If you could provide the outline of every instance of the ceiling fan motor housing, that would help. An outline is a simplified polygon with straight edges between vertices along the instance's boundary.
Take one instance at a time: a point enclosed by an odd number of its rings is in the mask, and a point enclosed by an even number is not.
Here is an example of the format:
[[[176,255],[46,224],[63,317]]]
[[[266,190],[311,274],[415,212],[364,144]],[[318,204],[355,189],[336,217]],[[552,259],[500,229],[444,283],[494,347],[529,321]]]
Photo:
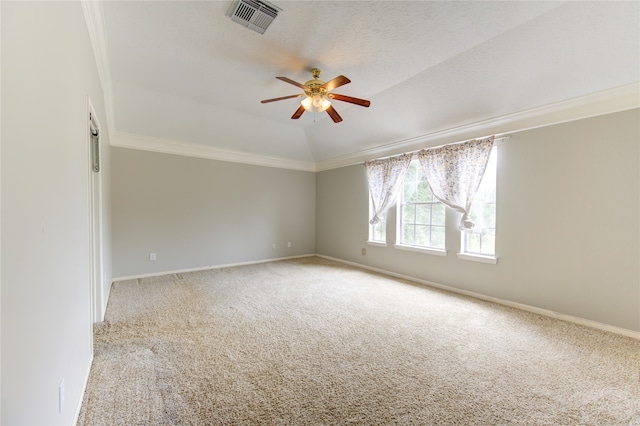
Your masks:
[[[319,79],[320,73],[321,75],[321,70],[317,68],[312,68],[310,71],[314,79],[308,81],[303,85],[308,88],[304,91],[306,95],[311,97],[320,96],[324,96],[327,92],[326,88],[321,87],[326,83]]]

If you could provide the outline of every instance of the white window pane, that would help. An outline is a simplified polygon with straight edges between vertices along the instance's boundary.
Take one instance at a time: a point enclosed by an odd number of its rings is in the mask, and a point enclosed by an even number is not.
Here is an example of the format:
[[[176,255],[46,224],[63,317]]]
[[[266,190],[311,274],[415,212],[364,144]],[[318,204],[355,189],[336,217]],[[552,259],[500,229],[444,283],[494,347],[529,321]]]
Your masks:
[[[495,230],[491,229],[484,229],[481,235],[482,246],[482,250],[481,254],[490,255],[495,255]]]
[[[427,247],[430,246],[430,227],[426,226],[416,225],[415,230],[415,244],[419,246],[423,246]]]
[[[467,252],[474,253],[480,253],[480,234],[465,232],[466,237],[466,241],[465,248]]]
[[[425,225],[429,225],[431,221],[431,206],[428,204],[421,204],[415,206],[416,211],[415,220],[415,224]]]
[[[489,255],[495,255],[496,215],[496,191],[497,157],[497,150],[495,146],[491,153],[482,181],[471,208],[469,215],[476,225],[473,232],[463,232],[463,252],[474,254]]]
[[[444,204],[438,202],[438,203],[432,205],[432,209],[431,224],[444,227],[445,223],[445,215],[446,209]]]
[[[426,181],[422,181],[417,184],[417,192],[416,201],[421,202],[427,202],[431,201],[432,197],[431,191],[430,190]]]
[[[485,227],[491,228],[495,228],[495,211],[496,205],[493,203],[487,203],[482,206],[482,220]]]
[[[418,159],[412,161],[404,180],[403,190],[400,196],[398,216],[399,226],[398,243],[429,248],[444,248],[445,218],[445,206],[435,199],[423,174]],[[433,225],[440,227],[434,233]]]
[[[372,241],[382,242],[386,242],[386,225],[387,227],[386,218],[386,212],[379,215],[380,222],[373,225],[369,224],[369,240]],[[373,214],[373,207],[370,199],[369,208],[369,219]]]
[[[414,244],[415,241],[414,236],[415,226],[412,224],[404,224],[402,227],[402,242],[408,244]]]
[[[386,241],[386,226],[382,226],[387,224],[385,223],[379,223],[375,225],[374,226],[375,231],[374,236],[374,241]]]
[[[415,221],[415,205],[411,204],[403,204],[402,207],[402,222],[405,223],[414,223]]]
[[[403,198],[404,202],[411,202],[415,201],[415,184],[413,183],[405,183],[403,186]]]

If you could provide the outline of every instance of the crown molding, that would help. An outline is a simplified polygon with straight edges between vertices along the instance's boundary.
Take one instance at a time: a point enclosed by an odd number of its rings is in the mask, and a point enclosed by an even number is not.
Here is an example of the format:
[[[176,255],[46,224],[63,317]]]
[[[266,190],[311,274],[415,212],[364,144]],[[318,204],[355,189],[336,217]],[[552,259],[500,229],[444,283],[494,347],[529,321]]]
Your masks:
[[[113,146],[171,154],[271,167],[314,172],[329,170],[361,163],[367,160],[416,150],[428,147],[470,139],[492,134],[497,135],[513,133],[633,109],[640,107],[640,81],[631,84],[550,104],[473,123],[394,142],[370,149],[343,156],[316,162],[310,162],[258,155],[244,152],[225,150],[203,145],[174,140],[144,136],[120,132],[111,132],[109,143]]]
[[[243,152],[219,149],[214,147],[168,139],[144,136],[133,134],[120,132],[116,132],[110,135],[110,146],[141,150],[162,153],[239,163],[262,166],[295,170],[301,171],[316,172],[315,163],[268,156],[264,156]]]
[[[316,171],[323,171],[353,165],[375,158],[388,156],[438,145],[446,144],[493,134],[497,135],[518,132],[623,111],[640,107],[640,82],[635,82],[630,84],[538,107],[481,121],[398,141],[347,155],[316,162]]]
[[[108,47],[102,3],[102,1],[90,0],[81,0],[81,4],[94,56],[98,74],[102,86],[103,92],[107,127],[110,135],[115,132],[112,84],[108,51]]]

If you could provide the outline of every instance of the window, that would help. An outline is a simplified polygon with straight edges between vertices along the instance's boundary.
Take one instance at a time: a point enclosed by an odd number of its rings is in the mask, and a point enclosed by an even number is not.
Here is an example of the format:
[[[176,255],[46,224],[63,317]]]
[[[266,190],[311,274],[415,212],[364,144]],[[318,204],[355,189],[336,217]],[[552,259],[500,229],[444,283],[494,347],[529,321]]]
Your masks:
[[[397,237],[398,245],[441,250],[445,249],[445,205],[435,199],[423,174],[419,161],[415,159],[411,163],[405,176],[398,203],[398,228]]]
[[[462,254],[478,255],[491,257],[495,256],[496,220],[496,186],[497,164],[497,149],[495,145],[491,152],[483,178],[478,191],[474,199],[469,216],[474,221],[476,225],[473,231],[466,231],[462,232]]]
[[[369,242],[377,243],[386,244],[386,237],[387,215],[387,211],[379,215],[380,221],[375,224],[369,224]],[[370,206],[369,213],[373,210],[370,200]]]
[[[461,248],[458,258],[496,264],[496,199],[497,151],[492,138],[470,141],[455,149],[462,150],[461,155],[448,156],[444,162],[440,160],[439,153],[426,150],[419,151],[416,159],[412,159],[407,153],[403,166],[403,178],[397,174],[393,189],[397,190],[395,227],[396,243],[394,247],[404,250],[417,251],[446,257],[446,206],[434,196],[427,180],[427,175],[448,200],[452,194],[452,201],[447,201],[455,211],[465,210],[459,206],[461,201],[467,206],[467,190],[471,191],[477,183],[481,171],[487,161],[485,170],[477,192],[474,197],[468,217],[475,225],[474,229],[469,231],[461,231]],[[368,243],[375,245],[387,245],[387,229],[389,214],[379,215],[380,222],[369,226],[369,236]],[[388,205],[393,196],[387,193],[385,201]],[[373,207],[370,198],[369,216],[372,216]],[[461,225],[469,225],[466,214]],[[426,176],[423,172],[423,165],[428,168]],[[441,179],[444,172],[446,179]],[[439,184],[446,185],[440,189]],[[462,201],[455,198],[459,195]],[[480,152],[472,151],[479,148]],[[399,179],[403,179],[398,186]],[[466,156],[472,156],[467,160]]]

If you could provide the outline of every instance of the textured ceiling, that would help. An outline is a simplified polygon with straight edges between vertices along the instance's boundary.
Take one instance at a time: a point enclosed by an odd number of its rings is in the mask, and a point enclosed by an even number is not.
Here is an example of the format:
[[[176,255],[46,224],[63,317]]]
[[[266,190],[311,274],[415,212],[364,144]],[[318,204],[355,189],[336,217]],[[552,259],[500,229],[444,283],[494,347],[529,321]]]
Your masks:
[[[566,2],[510,1],[506,2],[428,1],[272,1],[283,10],[263,36],[229,20],[229,14],[236,1],[111,1],[103,3],[114,125],[118,132],[167,139],[231,151],[314,163],[366,151],[387,144],[640,81],[639,2]],[[305,113],[298,121],[289,119],[300,103],[298,98],[262,105],[259,100],[295,94],[299,89],[274,78],[282,75],[302,83],[311,78],[309,68],[321,67],[325,82],[341,73],[353,81],[335,92],[372,100],[370,109],[339,102],[332,103],[345,120],[335,125],[326,114]]]

